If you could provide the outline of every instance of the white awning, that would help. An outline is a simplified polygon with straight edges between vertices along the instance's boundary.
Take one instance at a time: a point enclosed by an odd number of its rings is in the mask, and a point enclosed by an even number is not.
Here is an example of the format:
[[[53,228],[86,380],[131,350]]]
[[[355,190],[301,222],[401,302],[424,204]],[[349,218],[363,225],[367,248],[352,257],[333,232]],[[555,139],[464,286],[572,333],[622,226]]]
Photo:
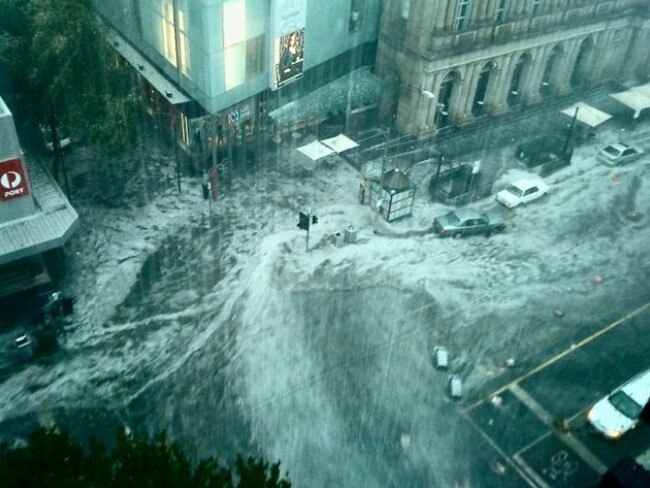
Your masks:
[[[130,64],[160,93],[173,105],[182,104],[191,100],[185,95],[170,81],[161,73],[121,36],[111,28],[107,28],[107,40],[114,49]]]
[[[297,148],[297,150],[304,154],[311,159],[315,161],[331,154],[335,152],[332,149],[326,146],[319,141],[313,141],[313,142],[304,146]]]
[[[650,98],[650,83],[645,84],[630,88],[631,92],[632,91],[638,92],[647,97]]]
[[[633,118],[638,118],[642,110],[650,107],[650,96],[646,96],[640,91],[633,89],[622,92],[610,94],[610,96],[634,110]]]
[[[561,113],[565,114],[573,118],[576,112],[576,108],[578,108],[577,120],[592,127],[595,127],[610,119],[612,116],[587,104],[583,102],[577,102],[577,103],[561,111]]]
[[[338,136],[331,138],[322,140],[321,142],[335,151],[335,152],[340,153],[353,148],[358,147],[357,143],[343,134],[339,134]]]

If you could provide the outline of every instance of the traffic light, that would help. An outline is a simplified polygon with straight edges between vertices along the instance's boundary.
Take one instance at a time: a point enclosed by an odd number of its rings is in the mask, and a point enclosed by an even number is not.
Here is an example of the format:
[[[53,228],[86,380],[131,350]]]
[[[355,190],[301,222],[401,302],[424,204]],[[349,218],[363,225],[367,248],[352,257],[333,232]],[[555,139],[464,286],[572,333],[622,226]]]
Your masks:
[[[312,217],[312,221],[311,223],[313,224],[317,224],[318,222],[318,217],[314,215]]]
[[[305,230],[309,230],[310,224],[310,220],[308,215],[301,212],[299,212],[299,221],[297,225],[298,228]]]

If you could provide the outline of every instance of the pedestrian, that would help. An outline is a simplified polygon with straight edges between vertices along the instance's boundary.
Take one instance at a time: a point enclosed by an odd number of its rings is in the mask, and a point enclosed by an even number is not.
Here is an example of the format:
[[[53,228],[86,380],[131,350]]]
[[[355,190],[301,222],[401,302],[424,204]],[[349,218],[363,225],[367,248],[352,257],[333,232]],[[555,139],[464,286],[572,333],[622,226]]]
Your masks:
[[[198,126],[194,128],[193,135],[193,145],[196,152],[201,152],[203,151],[202,138],[200,129]]]
[[[224,132],[223,125],[221,124],[219,124],[217,128],[217,141],[218,145],[222,144],[224,141]]]

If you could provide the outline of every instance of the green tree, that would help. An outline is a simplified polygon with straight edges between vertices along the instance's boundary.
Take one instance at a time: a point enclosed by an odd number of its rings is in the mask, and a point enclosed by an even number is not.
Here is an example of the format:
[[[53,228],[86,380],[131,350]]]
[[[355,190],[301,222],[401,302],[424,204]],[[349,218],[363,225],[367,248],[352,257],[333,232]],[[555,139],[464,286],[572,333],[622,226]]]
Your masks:
[[[115,446],[110,452],[102,445],[93,441],[85,448],[67,434],[51,429],[39,429],[32,434],[27,445],[11,447],[7,444],[0,444],[0,479],[4,488],[36,487],[41,488],[130,488],[291,488],[291,483],[281,477],[280,463],[270,464],[262,459],[237,457],[234,471],[220,465],[214,458],[206,458],[194,464],[175,442],[169,442],[163,432],[151,439],[126,434],[121,428],[118,432]]]
[[[49,125],[54,132],[57,126],[64,124],[82,131],[113,154],[126,150],[134,141],[137,100],[132,91],[133,84],[130,73],[123,66],[110,62],[111,56],[90,0],[0,0],[0,72],[6,73],[3,89],[8,91],[8,98],[20,117],[37,123]],[[58,175],[60,157],[55,157],[53,174]]]

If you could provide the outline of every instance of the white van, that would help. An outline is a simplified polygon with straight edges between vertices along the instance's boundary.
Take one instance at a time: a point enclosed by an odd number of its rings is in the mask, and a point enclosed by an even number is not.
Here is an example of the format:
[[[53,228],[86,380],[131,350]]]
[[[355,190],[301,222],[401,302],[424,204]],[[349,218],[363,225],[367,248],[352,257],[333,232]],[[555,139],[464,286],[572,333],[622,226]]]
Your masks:
[[[634,428],[638,424],[640,415],[643,408],[650,400],[650,368],[632,379],[595,404],[588,414],[588,421],[594,429],[610,439],[618,439],[627,431]]]

